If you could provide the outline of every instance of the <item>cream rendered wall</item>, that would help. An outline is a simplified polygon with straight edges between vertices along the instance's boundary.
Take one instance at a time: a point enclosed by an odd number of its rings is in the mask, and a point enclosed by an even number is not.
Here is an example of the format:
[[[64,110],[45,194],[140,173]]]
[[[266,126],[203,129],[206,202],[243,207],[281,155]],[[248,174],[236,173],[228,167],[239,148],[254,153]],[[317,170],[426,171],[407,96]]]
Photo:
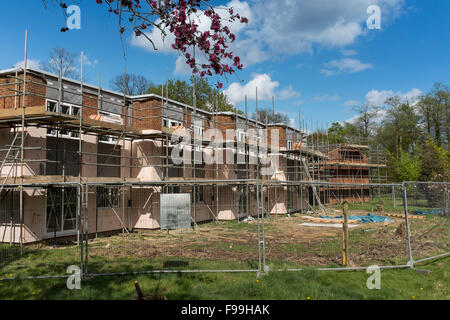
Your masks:
[[[31,161],[27,162],[26,160],[31,160],[46,159],[46,139],[45,141],[46,133],[46,129],[44,128],[27,127],[26,131],[28,135],[25,140],[24,147],[38,147],[41,149],[31,150],[24,150],[24,164],[23,175],[45,175],[45,162]],[[8,145],[11,145],[14,137],[14,133],[13,129],[0,129],[0,146],[6,149]],[[20,176],[20,155],[19,153],[17,163],[13,166],[12,171],[10,165],[5,164],[0,172],[2,176],[6,176],[11,169],[10,178],[11,177]],[[16,140],[15,145],[20,147],[20,130],[15,132],[19,132],[19,136]],[[0,152],[1,160],[2,162],[6,155],[7,151]],[[8,156],[11,157],[15,154],[13,148]]]

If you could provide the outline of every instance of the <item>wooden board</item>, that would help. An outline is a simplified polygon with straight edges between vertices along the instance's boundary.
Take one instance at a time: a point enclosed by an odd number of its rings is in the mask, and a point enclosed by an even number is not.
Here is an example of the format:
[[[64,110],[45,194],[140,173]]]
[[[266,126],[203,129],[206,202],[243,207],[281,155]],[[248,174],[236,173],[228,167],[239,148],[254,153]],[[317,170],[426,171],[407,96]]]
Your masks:
[[[405,218],[405,215],[402,213],[383,213],[384,217],[385,216],[400,218]],[[411,219],[424,219],[425,217],[426,216],[422,216],[416,215],[408,214],[408,218]]]

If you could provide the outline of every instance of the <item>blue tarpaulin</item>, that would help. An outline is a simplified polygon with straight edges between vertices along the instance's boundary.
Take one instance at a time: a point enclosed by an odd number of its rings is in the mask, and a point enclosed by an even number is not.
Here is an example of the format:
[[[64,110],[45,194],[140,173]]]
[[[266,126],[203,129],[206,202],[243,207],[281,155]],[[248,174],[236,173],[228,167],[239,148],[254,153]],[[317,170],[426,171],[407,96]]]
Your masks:
[[[434,210],[428,210],[430,211],[422,210],[415,210],[413,213],[413,214],[418,215],[434,215],[439,214],[441,213],[441,209],[438,209]]]
[[[380,222],[388,221],[392,222],[393,220],[387,217],[381,216],[377,216],[369,212],[367,216],[360,216],[352,215],[348,216],[349,221],[350,220],[356,220],[361,223],[365,223]],[[320,218],[329,219],[342,219],[342,216],[337,216],[333,217],[327,216],[320,216]]]

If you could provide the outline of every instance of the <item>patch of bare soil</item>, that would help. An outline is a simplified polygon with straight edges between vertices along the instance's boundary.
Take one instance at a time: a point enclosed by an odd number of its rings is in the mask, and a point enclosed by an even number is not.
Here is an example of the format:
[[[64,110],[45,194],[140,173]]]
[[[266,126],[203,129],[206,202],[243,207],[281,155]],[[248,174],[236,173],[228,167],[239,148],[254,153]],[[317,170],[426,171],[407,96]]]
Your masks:
[[[194,231],[172,231],[168,234],[164,231],[157,230],[141,232],[124,237],[116,236],[94,240],[89,249],[90,256],[98,255],[111,259],[130,256],[148,259],[166,257],[186,258],[212,260],[245,261],[256,261],[258,257],[257,234],[256,225],[252,224],[240,225],[238,229],[235,224],[218,224],[204,224]],[[289,217],[273,217],[265,220],[265,227],[264,231],[267,261],[275,260],[293,262],[298,264],[322,266],[341,263],[342,237],[342,230],[335,228],[311,227],[299,226],[305,220],[298,216]],[[402,219],[393,218],[393,223],[377,223],[361,224],[357,227],[350,229],[349,237],[350,247],[350,259],[353,265],[366,265],[370,263],[388,264],[397,263],[400,259],[406,262],[408,251],[405,225]],[[440,221],[428,222],[425,226],[425,220],[418,220],[411,223],[413,251],[420,255],[437,250],[442,250],[442,242],[437,241],[440,235],[446,231],[445,226],[439,226]]]

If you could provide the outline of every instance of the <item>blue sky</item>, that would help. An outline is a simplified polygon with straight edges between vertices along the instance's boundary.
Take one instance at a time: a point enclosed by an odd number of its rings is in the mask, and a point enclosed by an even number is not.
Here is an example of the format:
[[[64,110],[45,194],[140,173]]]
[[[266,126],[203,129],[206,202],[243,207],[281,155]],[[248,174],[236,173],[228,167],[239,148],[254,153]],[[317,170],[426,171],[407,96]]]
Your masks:
[[[298,124],[298,114],[301,109],[309,122],[311,118],[321,126],[336,121],[344,121],[355,116],[351,106],[367,102],[378,104],[393,93],[413,101],[421,92],[426,92],[438,81],[450,85],[450,19],[446,18],[450,10],[450,2],[442,0],[415,1],[397,0],[281,0],[241,1],[212,1],[218,5],[230,5],[251,19],[247,27],[234,26],[237,37],[233,50],[242,57],[245,68],[235,76],[223,79],[225,91],[236,105],[241,106],[245,93],[249,96],[250,111],[254,109],[254,86],[258,86],[261,107],[271,106],[271,95],[275,96],[277,110],[284,112]],[[122,47],[116,17],[107,13],[105,7],[99,6],[92,0],[66,1],[79,5],[81,9],[81,30],[71,30],[65,33],[58,31],[65,23],[65,19],[59,9],[45,9],[40,0],[8,1],[0,13],[0,35],[2,46],[0,53],[0,69],[10,68],[23,60],[25,28],[29,33],[29,59],[37,65],[48,60],[49,52],[58,45],[78,53],[83,50],[87,58],[84,70],[89,82],[96,85],[100,72],[103,87],[108,88],[112,77],[123,72],[124,66],[130,72],[144,75],[156,84],[164,81],[167,67],[171,78],[187,79],[189,75],[175,52],[167,45],[156,52],[151,50],[148,44],[125,33]],[[366,9],[371,3],[381,7],[381,30],[369,30],[366,25],[367,14]]]

